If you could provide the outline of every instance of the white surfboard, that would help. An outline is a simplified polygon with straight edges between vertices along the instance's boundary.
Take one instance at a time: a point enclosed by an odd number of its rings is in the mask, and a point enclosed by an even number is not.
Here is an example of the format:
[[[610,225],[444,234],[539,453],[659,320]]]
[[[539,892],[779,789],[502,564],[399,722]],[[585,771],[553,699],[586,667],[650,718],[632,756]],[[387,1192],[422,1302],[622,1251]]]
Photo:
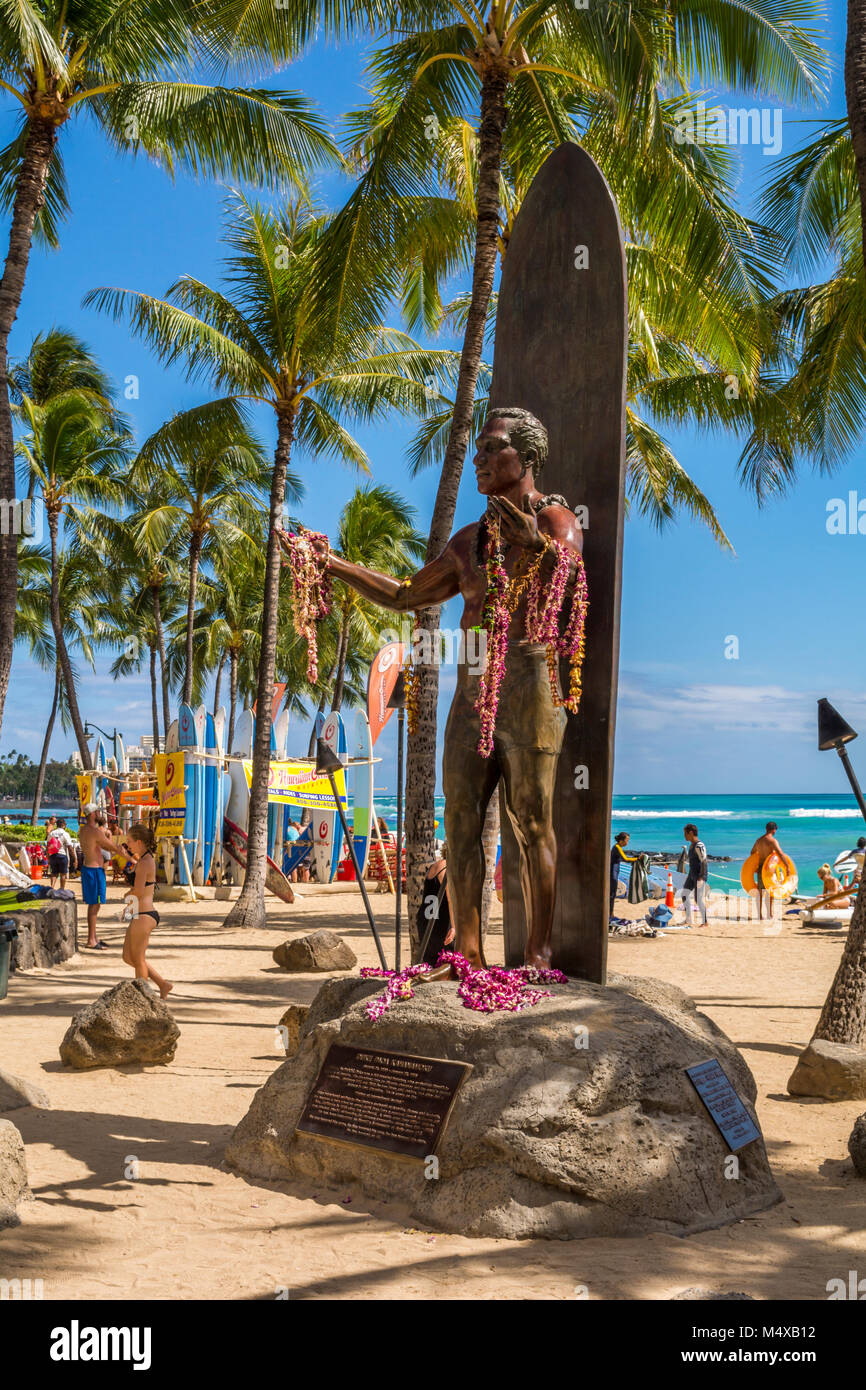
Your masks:
[[[350,785],[352,800],[353,826],[353,843],[361,874],[365,874],[371,847],[373,806],[373,773],[371,728],[365,711],[358,710],[355,715],[353,723],[352,758],[365,760],[364,764],[352,766],[350,773]]]
[[[224,706],[219,709],[214,717],[214,729],[219,761],[217,765],[217,801],[214,860],[217,882],[221,882],[224,868],[223,857],[222,829],[226,799],[226,785],[227,781],[224,766],[227,713]]]
[[[314,860],[316,867],[316,875],[318,883],[330,883],[336,875],[342,844],[342,830],[336,810],[328,811],[318,811],[314,813]],[[348,748],[343,721],[338,711],[332,711],[323,722],[320,736],[325,745],[337,753],[344,765],[348,762]]]
[[[177,851],[168,840],[161,841],[160,857],[167,885],[173,885],[176,877],[176,859]],[[179,746],[178,737],[178,722],[175,718],[169,726],[165,740],[165,753],[172,753],[178,751]]]

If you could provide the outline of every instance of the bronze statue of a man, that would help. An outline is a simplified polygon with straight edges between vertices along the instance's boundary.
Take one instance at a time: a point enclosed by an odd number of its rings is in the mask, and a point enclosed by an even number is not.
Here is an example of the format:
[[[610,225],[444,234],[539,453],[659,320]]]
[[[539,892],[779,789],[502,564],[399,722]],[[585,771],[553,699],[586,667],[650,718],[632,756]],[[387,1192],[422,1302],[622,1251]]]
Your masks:
[[[528,924],[525,964],[545,968],[550,964],[557,853],[552,811],[556,770],[566,722],[566,712],[553,701],[545,647],[526,641],[526,592],[517,602],[510,621],[505,672],[500,686],[492,753],[488,758],[477,752],[482,727],[476,707],[481,676],[463,659],[458,666],[458,684],[445,730],[443,772],[449,891],[456,949],[474,966],[482,966],[481,907],[485,868],[481,835],[488,803],[501,777],[505,790],[505,801],[520,851],[520,873]],[[552,577],[555,554],[544,538],[562,543],[575,557],[582,551],[582,529],[562,497],[544,497],[536,487],[547,453],[547,430],[532,414],[520,408],[492,409],[478,438],[474,464],[479,494],[488,498],[487,516],[498,521],[507,577],[542,553],[540,581]],[[456,532],[440,556],[404,582],[330,555],[329,572],[375,603],[395,611],[417,610],[442,603],[461,593],[464,603],[461,625],[464,632],[481,625],[489,586],[483,545],[487,530],[483,519]]]

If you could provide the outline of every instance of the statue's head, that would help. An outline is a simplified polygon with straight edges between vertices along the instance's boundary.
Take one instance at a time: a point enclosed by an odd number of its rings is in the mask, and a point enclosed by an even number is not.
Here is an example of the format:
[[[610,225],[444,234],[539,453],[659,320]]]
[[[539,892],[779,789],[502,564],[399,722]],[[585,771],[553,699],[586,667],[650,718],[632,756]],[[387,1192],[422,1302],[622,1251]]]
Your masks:
[[[494,495],[506,491],[530,472],[533,483],[537,483],[548,452],[548,438],[546,429],[534,415],[521,407],[502,407],[493,409],[488,413],[484,426],[478,436],[474,461],[478,490],[483,495]]]

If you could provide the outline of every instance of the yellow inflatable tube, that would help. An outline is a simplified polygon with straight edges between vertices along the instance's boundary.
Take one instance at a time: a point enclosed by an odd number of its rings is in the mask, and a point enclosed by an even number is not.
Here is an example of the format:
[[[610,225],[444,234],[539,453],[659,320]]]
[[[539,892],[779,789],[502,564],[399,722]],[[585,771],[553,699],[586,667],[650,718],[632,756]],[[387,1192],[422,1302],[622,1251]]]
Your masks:
[[[770,855],[764,863],[762,871],[762,879],[764,888],[773,898],[786,899],[797,889],[798,879],[795,863],[787,857],[781,857],[775,853]]]

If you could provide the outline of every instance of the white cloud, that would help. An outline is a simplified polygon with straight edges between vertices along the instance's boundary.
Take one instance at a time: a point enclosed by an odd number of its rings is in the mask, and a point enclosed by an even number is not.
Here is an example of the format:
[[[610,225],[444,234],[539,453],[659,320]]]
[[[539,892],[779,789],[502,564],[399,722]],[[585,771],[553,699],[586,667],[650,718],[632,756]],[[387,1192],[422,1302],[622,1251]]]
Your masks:
[[[689,731],[760,732],[812,737],[816,728],[816,702],[820,695],[827,694],[854,725],[866,723],[866,702],[861,692],[787,688],[781,685],[762,685],[697,683],[689,685],[660,685],[626,671],[619,682],[618,727],[622,733],[674,731],[679,735]]]

